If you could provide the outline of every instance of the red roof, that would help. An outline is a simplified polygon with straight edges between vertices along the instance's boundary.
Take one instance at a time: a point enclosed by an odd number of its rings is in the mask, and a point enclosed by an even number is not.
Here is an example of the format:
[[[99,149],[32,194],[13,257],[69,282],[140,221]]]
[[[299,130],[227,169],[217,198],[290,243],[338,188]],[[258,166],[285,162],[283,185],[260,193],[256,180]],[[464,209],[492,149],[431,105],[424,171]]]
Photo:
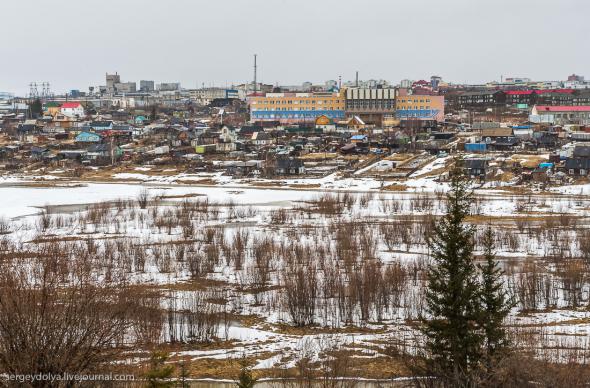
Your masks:
[[[546,89],[542,90],[509,90],[505,92],[508,95],[530,95],[534,93],[540,95],[548,93],[552,93],[571,94],[573,93],[573,89]]]
[[[427,81],[423,80],[418,80],[413,83],[413,85],[429,85],[431,84]]]
[[[590,112],[590,106],[536,106],[537,111],[540,112]]]
[[[81,107],[81,104],[78,102],[67,102],[63,104],[62,104],[61,108],[77,108]]]
[[[508,95],[529,95],[533,94],[533,91],[531,90],[511,90],[504,92]]]
[[[553,93],[570,94],[571,94],[575,91],[572,89],[546,89],[544,90],[537,90],[536,93],[538,94]]]

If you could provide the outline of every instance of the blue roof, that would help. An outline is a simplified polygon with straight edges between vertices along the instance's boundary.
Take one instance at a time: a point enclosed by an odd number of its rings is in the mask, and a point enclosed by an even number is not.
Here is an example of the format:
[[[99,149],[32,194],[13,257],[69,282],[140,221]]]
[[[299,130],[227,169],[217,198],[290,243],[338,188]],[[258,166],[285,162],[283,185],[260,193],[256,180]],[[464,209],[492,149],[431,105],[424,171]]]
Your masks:
[[[362,140],[368,137],[365,135],[355,135],[351,137],[351,140]]]

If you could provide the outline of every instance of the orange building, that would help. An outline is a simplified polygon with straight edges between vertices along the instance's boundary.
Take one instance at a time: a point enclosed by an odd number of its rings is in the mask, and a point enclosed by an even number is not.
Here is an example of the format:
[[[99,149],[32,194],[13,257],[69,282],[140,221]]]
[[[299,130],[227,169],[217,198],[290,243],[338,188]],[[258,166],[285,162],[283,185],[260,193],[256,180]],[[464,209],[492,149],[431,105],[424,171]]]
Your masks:
[[[323,115],[334,120],[345,118],[345,97],[339,93],[334,93],[324,92],[322,93],[267,93],[264,95],[256,95],[248,97],[252,121],[278,121],[284,124],[307,123],[315,123],[316,118]]]
[[[444,96],[420,95],[408,95],[404,96],[399,96],[396,100],[396,117],[401,120],[413,119],[426,120],[435,120],[439,122],[444,121]]]

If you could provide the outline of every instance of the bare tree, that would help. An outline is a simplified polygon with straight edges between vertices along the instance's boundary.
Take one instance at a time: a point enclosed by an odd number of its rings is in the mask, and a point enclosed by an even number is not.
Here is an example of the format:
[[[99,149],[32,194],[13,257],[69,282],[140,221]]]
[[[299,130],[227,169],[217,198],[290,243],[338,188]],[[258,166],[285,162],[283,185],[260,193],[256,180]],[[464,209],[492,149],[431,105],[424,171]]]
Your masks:
[[[125,285],[119,282],[115,285],[95,282],[85,269],[62,258],[57,251],[26,267],[22,262],[5,262],[0,273],[0,371],[10,374],[64,373],[81,374],[93,371],[113,360],[131,323],[128,317],[131,307]]]

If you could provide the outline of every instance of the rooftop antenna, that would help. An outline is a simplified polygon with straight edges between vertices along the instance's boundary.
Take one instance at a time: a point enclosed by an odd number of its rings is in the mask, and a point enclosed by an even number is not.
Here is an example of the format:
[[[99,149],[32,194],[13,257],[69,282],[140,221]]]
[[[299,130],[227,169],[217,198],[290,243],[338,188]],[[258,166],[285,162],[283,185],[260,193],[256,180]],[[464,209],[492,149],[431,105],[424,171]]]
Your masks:
[[[257,91],[257,54],[254,54],[254,93],[258,92]]]

